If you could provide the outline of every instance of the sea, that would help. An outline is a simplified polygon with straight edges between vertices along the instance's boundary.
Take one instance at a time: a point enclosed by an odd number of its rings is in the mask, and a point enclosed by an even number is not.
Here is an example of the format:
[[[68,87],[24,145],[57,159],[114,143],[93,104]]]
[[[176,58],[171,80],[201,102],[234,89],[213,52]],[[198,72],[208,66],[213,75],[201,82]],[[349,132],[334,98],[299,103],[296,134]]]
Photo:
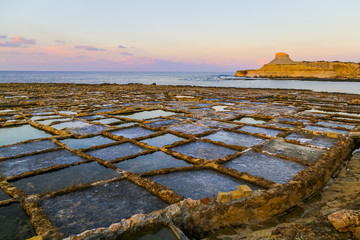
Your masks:
[[[233,77],[234,72],[106,72],[84,71],[0,71],[0,83],[71,83],[94,84],[101,84],[105,83],[114,84],[123,84],[136,83],[149,85],[154,83],[158,85],[180,85],[201,86],[220,87],[243,88],[287,89],[302,89],[311,90],[319,92],[332,92],[343,93],[360,94],[360,82],[328,81],[318,81],[288,80],[275,80],[264,78],[254,78]]]

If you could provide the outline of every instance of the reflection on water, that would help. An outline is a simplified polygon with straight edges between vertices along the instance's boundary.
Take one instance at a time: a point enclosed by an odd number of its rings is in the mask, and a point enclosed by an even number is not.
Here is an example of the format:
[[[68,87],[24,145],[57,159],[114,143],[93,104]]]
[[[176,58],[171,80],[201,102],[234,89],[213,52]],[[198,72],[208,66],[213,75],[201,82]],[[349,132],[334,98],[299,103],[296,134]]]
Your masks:
[[[327,92],[339,92],[360,94],[360,82],[309,81],[293,80],[273,80],[264,78],[256,79],[236,78],[236,81],[231,77],[235,74],[236,68],[233,72],[218,73],[204,72],[198,73],[188,72],[61,72],[51,71],[47,72],[35,71],[31,72],[21,71],[0,71],[0,82],[25,82],[30,83],[34,82],[47,83],[85,83],[94,84],[109,83],[124,84],[133,83],[150,84],[155,83],[159,85],[184,85],[207,86],[226,87],[249,88],[268,88],[291,89],[303,89]]]

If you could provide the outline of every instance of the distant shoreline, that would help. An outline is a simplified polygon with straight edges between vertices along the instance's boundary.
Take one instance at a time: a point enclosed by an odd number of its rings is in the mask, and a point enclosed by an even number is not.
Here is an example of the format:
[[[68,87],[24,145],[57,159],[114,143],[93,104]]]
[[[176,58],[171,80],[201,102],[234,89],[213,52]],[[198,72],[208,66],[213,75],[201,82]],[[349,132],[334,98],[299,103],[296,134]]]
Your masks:
[[[265,79],[274,80],[284,80],[303,81],[315,81],[334,82],[360,82],[360,79],[342,79],[324,78],[299,78],[281,77],[267,77]],[[238,77],[234,76],[233,78],[229,77],[230,78],[226,78],[226,80],[249,80],[247,81],[256,80],[264,80],[264,79],[264,77],[248,77],[250,78],[244,77]]]

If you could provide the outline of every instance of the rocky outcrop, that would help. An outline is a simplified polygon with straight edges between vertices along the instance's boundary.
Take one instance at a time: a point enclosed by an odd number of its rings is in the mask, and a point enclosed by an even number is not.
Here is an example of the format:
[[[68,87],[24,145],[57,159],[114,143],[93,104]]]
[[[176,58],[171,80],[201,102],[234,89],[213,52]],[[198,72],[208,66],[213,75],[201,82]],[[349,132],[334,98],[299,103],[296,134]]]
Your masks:
[[[289,55],[285,53],[277,53],[274,60],[273,60],[259,69],[257,70],[240,70],[236,72],[235,77],[247,77],[278,78],[282,78],[319,79],[331,79],[354,80],[360,80],[360,64],[351,62],[335,62],[321,61],[305,62],[307,61],[300,62],[296,62],[290,59]]]

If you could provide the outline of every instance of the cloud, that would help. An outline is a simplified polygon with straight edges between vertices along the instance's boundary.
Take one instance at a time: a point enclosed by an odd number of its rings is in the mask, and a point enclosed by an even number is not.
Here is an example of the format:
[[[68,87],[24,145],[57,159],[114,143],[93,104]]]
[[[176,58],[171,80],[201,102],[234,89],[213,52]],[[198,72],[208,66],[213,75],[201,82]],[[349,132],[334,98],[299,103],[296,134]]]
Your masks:
[[[133,56],[133,54],[129,52],[122,52],[119,54],[123,55],[128,56]]]
[[[106,51],[106,49],[102,49],[91,46],[87,46],[79,45],[74,47],[77,49],[83,49],[89,51]]]
[[[67,43],[65,41],[61,40],[57,40],[55,41],[57,45],[64,45]]]
[[[0,39],[3,39],[8,37],[5,35],[0,35]]]
[[[118,48],[123,49],[125,49],[128,48],[122,45],[118,45]]]
[[[20,52],[8,51],[0,51],[0,54],[4,54],[5,56],[5,54],[10,55],[17,55],[24,54]]]
[[[27,45],[35,45],[36,43],[34,39],[26,39],[22,37],[18,36],[14,36],[9,40],[4,40],[0,42],[0,47],[27,47]],[[3,36],[0,37],[4,38]],[[6,39],[6,36],[5,37]]]

